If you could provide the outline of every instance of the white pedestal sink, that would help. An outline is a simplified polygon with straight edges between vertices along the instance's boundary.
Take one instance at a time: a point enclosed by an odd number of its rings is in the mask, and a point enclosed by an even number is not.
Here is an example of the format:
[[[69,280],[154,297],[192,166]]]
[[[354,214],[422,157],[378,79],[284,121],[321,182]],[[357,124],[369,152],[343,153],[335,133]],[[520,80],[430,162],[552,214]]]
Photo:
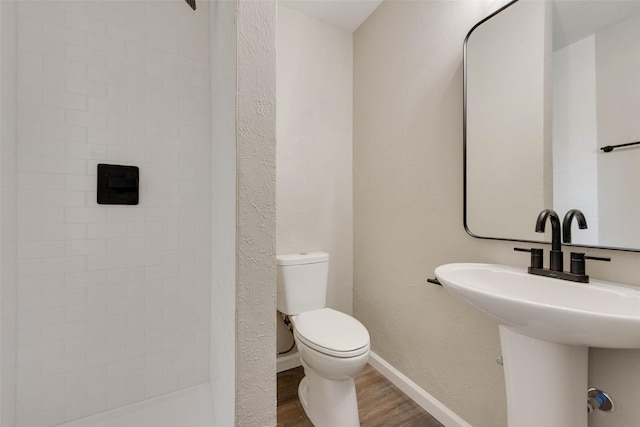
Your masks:
[[[499,265],[485,264],[458,263],[439,266],[435,271],[436,277],[452,294],[490,316],[498,322],[504,363],[509,427],[587,427],[587,375],[589,346],[626,349],[640,349],[640,288],[595,280],[585,284],[531,275],[523,269]]]

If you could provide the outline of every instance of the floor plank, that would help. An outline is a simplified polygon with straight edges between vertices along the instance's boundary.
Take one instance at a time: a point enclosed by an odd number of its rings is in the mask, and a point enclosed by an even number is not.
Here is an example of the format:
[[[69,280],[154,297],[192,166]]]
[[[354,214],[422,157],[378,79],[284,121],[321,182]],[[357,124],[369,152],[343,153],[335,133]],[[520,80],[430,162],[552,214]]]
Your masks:
[[[444,427],[439,422],[414,402],[372,367],[368,364],[361,374],[355,378],[359,410],[360,422],[362,427]],[[277,406],[278,427],[314,427],[306,416],[297,396],[297,387],[304,375],[303,368],[299,367],[278,374],[277,381]]]

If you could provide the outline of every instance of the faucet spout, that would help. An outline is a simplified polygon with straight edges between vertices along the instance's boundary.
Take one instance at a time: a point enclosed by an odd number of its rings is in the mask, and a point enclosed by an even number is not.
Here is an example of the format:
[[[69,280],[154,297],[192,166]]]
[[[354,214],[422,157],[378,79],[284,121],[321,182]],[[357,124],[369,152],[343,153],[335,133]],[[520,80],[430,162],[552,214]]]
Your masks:
[[[566,213],[563,220],[562,235],[563,243],[572,243],[571,227],[573,218],[577,219],[579,229],[587,229],[587,223],[584,214],[580,210],[576,209],[572,209]]]
[[[547,220],[548,218],[550,220],[552,228],[552,248],[550,252],[550,269],[554,271],[563,271],[563,257],[561,249],[561,227],[558,214],[553,209],[546,209],[541,211],[536,221],[535,232],[544,233]]]

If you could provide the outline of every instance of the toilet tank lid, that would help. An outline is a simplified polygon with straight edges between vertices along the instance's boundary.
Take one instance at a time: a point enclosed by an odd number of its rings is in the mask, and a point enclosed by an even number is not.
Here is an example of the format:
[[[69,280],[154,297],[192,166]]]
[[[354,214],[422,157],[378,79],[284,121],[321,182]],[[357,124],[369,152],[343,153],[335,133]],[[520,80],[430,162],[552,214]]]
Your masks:
[[[329,260],[329,254],[325,252],[317,251],[315,252],[304,252],[292,254],[278,255],[276,257],[277,265],[296,265],[311,264],[316,263],[325,262]]]

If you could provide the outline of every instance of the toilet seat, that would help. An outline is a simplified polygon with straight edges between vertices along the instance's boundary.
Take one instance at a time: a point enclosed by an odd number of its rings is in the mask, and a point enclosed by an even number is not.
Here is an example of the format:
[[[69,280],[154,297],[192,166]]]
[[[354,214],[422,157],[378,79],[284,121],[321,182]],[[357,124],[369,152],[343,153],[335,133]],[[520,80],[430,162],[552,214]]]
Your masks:
[[[369,351],[370,338],[367,330],[358,320],[348,315],[329,308],[304,312],[292,317],[294,325],[294,334],[297,339],[309,347],[321,353],[338,358],[347,358],[359,356]]]

